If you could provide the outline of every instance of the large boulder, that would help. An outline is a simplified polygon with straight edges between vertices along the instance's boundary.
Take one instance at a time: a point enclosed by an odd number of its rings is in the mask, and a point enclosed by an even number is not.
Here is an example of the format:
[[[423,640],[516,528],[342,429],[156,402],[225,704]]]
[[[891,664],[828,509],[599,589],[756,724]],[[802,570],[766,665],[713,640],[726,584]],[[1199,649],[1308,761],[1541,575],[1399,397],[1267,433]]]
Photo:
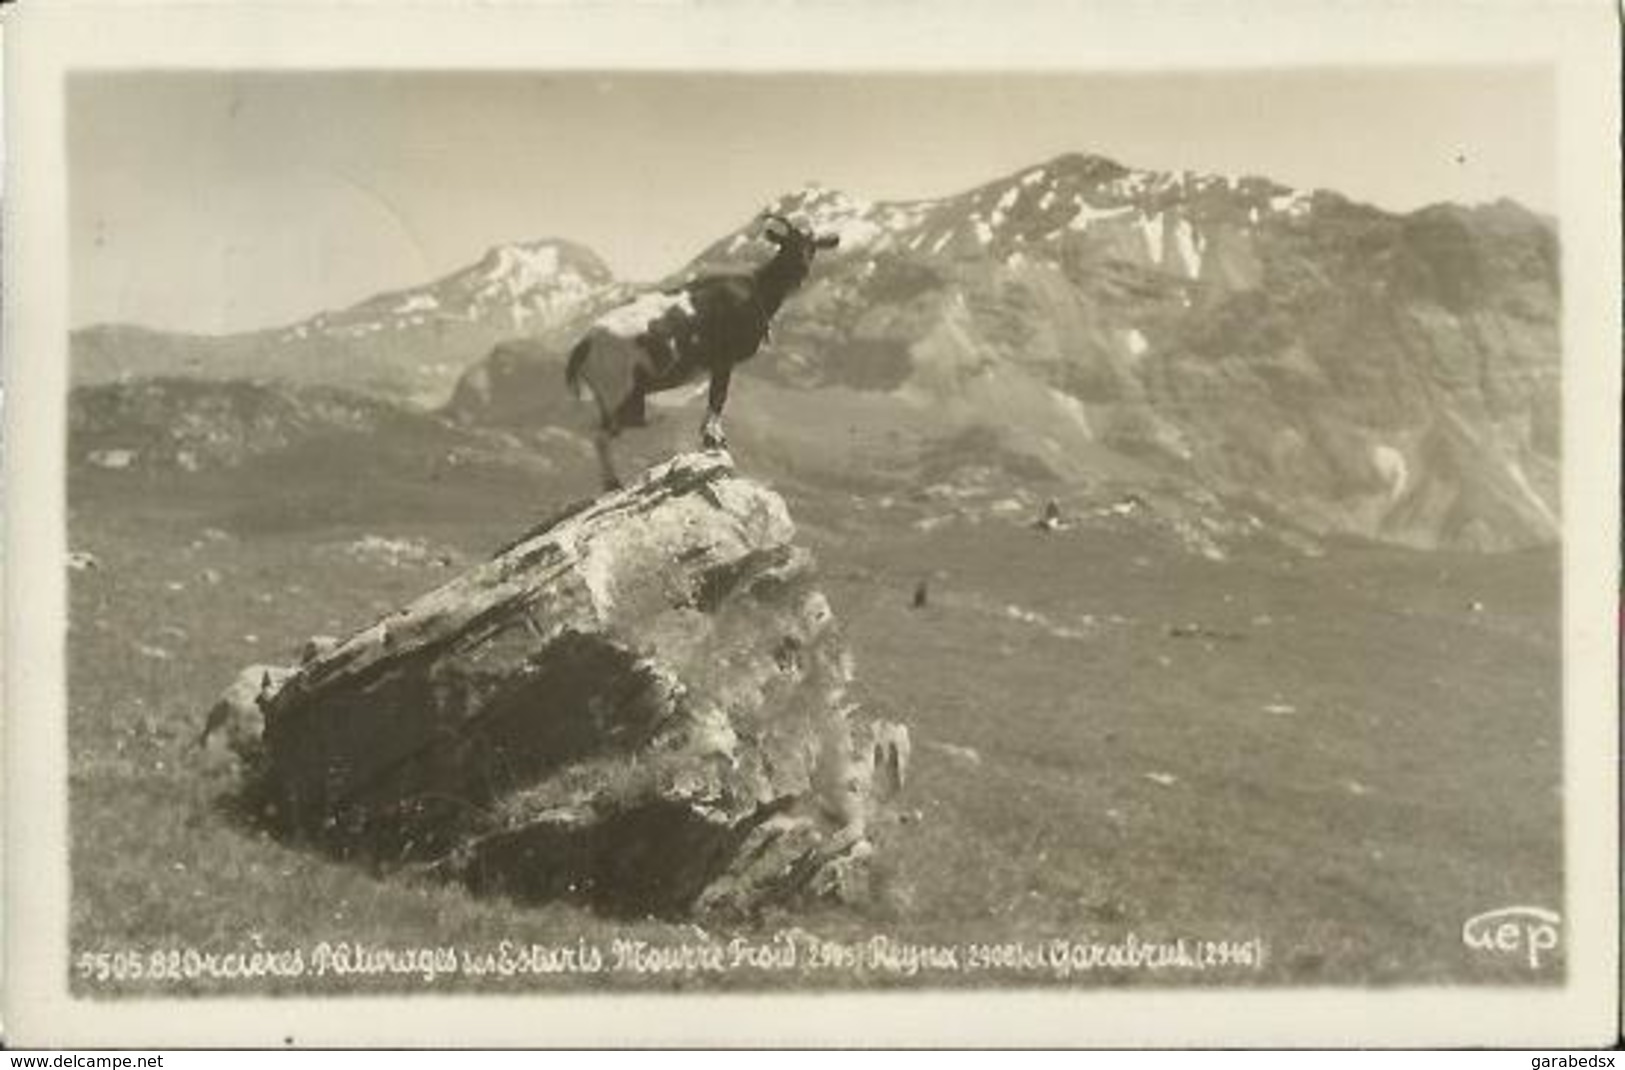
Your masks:
[[[781,498],[735,472],[726,453],[681,455],[636,481],[539,526],[490,560],[308,660],[264,701],[264,758],[252,791],[278,826],[338,852],[423,866],[479,889],[525,900],[576,895],[615,912],[756,914],[766,907],[861,893],[877,807],[902,784],[908,752],[906,729],[859,718],[851,696],[853,662]]]

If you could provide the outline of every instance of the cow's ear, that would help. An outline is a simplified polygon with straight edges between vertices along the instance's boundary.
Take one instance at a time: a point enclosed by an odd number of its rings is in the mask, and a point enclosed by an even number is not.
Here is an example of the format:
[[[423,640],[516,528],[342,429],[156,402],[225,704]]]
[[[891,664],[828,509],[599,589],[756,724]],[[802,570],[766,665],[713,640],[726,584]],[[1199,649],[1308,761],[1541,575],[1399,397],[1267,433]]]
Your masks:
[[[839,236],[835,234],[826,234],[816,239],[814,244],[816,248],[823,249],[836,248],[839,243]]]

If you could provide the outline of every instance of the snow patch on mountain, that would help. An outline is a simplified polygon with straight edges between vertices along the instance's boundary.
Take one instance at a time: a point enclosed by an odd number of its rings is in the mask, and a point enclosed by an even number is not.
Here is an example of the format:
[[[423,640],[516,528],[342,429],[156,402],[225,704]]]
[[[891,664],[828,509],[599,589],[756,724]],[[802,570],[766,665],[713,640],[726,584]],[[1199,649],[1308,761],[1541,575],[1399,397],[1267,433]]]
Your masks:
[[[1143,217],[1140,222],[1140,229],[1145,242],[1149,259],[1156,264],[1162,264],[1164,252],[1164,221],[1161,212]]]
[[[612,280],[608,270],[591,254],[560,242],[546,241],[533,243],[499,245],[490,250],[475,267],[434,286],[440,305],[461,312],[466,318],[504,321],[514,329],[566,319],[602,293]]]
[[[906,213],[882,210],[875,203],[815,184],[811,184],[800,191],[782,199],[770,209],[783,215],[802,227],[819,234],[833,234],[839,237],[841,250],[846,252],[867,247],[890,234],[906,221]]]
[[[1132,214],[1134,210],[1131,206],[1116,205],[1100,207],[1090,203],[1079,194],[1073,197],[1075,209],[1066,226],[1073,231],[1085,231],[1096,222],[1122,219]]]
[[[1308,214],[1312,208],[1312,194],[1302,190],[1288,190],[1273,196],[1269,200],[1269,207],[1272,212],[1284,214],[1294,218],[1300,218]]]
[[[397,315],[406,316],[425,311],[433,311],[439,309],[439,299],[432,294],[424,293],[415,293],[407,296],[394,310]]]
[[[1199,246],[1199,239],[1188,220],[1181,218],[1175,222],[1173,233],[1176,250],[1187,278],[1196,279],[1201,275],[1202,255]]]
[[[557,276],[559,266],[557,249],[551,246],[530,249],[514,246],[500,246],[496,251],[495,263],[488,273],[487,289],[491,292],[505,292],[509,299],[518,300],[531,291],[547,284]]]
[[[571,316],[615,286],[609,270],[589,251],[566,242],[548,240],[494,246],[476,264],[420,287],[383,294],[342,310],[320,313],[277,333],[279,342],[303,343],[326,338],[365,339],[387,332],[397,333],[414,331],[437,321],[457,321],[500,331],[543,328]]]

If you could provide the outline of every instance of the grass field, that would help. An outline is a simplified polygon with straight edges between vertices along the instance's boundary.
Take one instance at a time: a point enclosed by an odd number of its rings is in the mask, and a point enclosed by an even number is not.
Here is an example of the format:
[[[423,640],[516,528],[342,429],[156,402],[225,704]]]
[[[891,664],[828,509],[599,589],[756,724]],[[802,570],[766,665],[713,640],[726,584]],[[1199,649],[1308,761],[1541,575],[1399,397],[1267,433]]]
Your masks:
[[[1041,535],[1015,516],[921,528],[924,504],[857,502],[833,490],[784,485],[854,649],[866,708],[910,724],[916,745],[902,822],[883,829],[874,903],[725,932],[649,920],[605,919],[568,903],[529,908],[361,868],[273,840],[232,816],[229,773],[192,747],[208,705],[245,663],[290,660],[309,634],[342,634],[445,580],[590,484],[590,469],[478,468],[447,482],[383,465],[359,478],[315,450],[273,472],[157,477],[128,472],[76,472],[70,487],[70,546],[96,555],[101,567],[72,574],[69,682],[74,953],[309,949],[324,940],[398,949],[447,945],[479,953],[499,945],[643,939],[653,946],[764,941],[792,925],[837,947],[884,935],[902,944],[964,946],[971,942],[1258,941],[1261,966],[1148,971],[808,969],[439,977],[433,990],[712,986],[1535,983],[1562,979],[1560,953],[1541,966],[1464,947],[1462,922],[1493,907],[1563,904],[1558,552],[1476,557],[1335,545],[1321,558],[1245,549],[1213,562],[1116,520]],[[99,982],[74,973],[77,993],[423,991],[430,983],[408,974],[279,979]],[[371,534],[423,549],[393,556],[355,545]],[[915,611],[909,599],[918,579],[930,580],[930,605]]]

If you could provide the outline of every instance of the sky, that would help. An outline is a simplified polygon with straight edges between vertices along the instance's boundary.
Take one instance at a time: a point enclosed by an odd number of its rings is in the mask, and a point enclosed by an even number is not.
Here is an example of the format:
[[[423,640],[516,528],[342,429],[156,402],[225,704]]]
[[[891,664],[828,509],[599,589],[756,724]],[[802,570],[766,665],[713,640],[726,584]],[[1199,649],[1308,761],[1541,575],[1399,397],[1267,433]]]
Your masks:
[[[1176,74],[988,74],[282,73],[79,74],[69,83],[67,131],[73,323],[125,322],[212,334],[281,324],[456,271],[497,243],[559,236],[591,247],[623,278],[650,280],[674,270],[719,235],[747,221],[775,196],[813,180],[871,200],[910,199],[955,193],[1069,151],[1095,152],[1136,168],[1263,175],[1293,186],[1331,189],[1396,212],[1440,201],[1478,203],[1506,196],[1555,215],[1554,90],[1541,68],[1435,68]]]

